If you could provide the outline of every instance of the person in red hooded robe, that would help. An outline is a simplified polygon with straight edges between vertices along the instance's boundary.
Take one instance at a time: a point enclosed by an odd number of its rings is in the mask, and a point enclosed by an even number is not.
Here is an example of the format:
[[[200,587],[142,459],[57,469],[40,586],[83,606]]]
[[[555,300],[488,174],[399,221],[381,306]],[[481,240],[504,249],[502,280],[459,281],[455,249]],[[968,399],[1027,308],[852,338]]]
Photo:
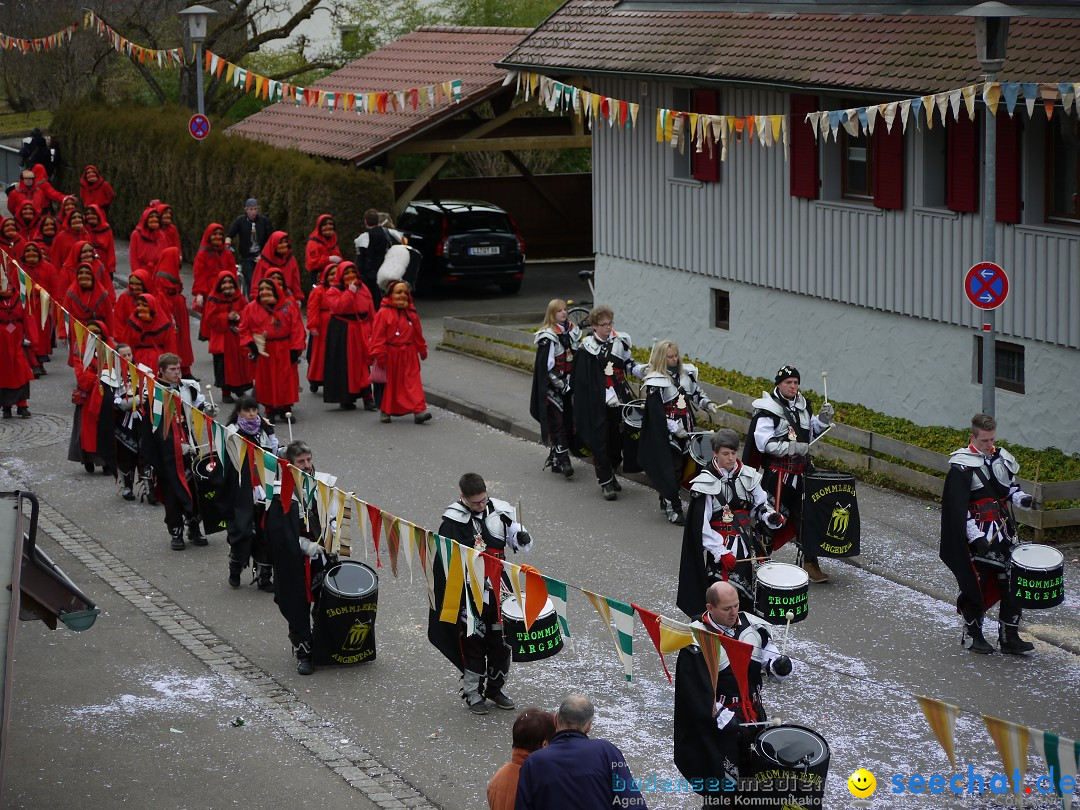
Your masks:
[[[370,357],[385,369],[386,381],[380,406],[380,422],[391,422],[391,416],[413,413],[417,425],[430,420],[431,415],[427,408],[420,373],[420,362],[427,358],[427,346],[407,282],[397,281],[390,283],[374,322],[370,343]]]
[[[183,283],[180,270],[181,256],[178,248],[170,246],[163,249],[154,277],[157,299],[171,309],[173,319],[177,329],[177,353],[181,359],[181,372],[184,378],[194,379],[191,373],[191,366],[194,360],[187,300],[183,293]]]
[[[168,245],[161,231],[161,218],[160,213],[155,206],[149,206],[143,213],[137,226],[131,235],[129,246],[129,262],[131,271],[142,268],[150,271],[152,276],[156,271],[157,265],[160,260],[162,252]]]
[[[59,219],[63,223],[52,244],[51,255],[57,266],[63,266],[71,263],[70,255],[73,247],[77,242],[89,242],[90,233],[85,229],[85,220],[82,212],[75,210]]]
[[[61,269],[61,276],[68,281],[68,287],[74,276],[75,268],[80,264],[85,263],[92,266],[97,281],[108,294],[112,303],[116,302],[116,294],[112,279],[91,242],[85,239],[77,242],[71,246],[66,260]]]
[[[36,170],[30,169],[24,169],[20,175],[20,179],[15,188],[10,191],[7,196],[7,204],[9,212],[14,215],[18,212],[22,205],[27,200],[31,202],[38,215],[51,210],[51,204],[56,194],[55,190],[46,181],[44,186],[38,178]],[[63,195],[55,199],[58,203]]]
[[[203,322],[208,336],[209,350],[213,360],[215,384],[222,392],[221,401],[227,403],[236,402],[232,394],[242,395],[252,387],[255,374],[255,365],[248,355],[248,350],[240,343],[240,322],[243,311],[248,303],[241,293],[238,278],[233,270],[223,270],[219,274],[213,288],[207,296],[203,316]]]
[[[107,220],[102,208],[95,203],[86,208],[84,215],[87,237],[94,246],[97,253],[109,274],[110,281],[115,274],[116,268],[115,241],[113,231]]]
[[[311,285],[315,286],[320,279],[327,266],[332,262],[340,262],[342,257],[338,244],[334,220],[330,214],[322,214],[317,218],[314,230],[309,235],[305,250],[305,266],[310,278]]]
[[[301,287],[299,268],[295,258],[291,253],[291,245],[287,232],[275,230],[267,241],[254,268],[251,286],[251,299],[255,300],[258,283],[274,270],[280,270],[285,278],[286,285],[293,298],[298,302],[304,300],[304,295]]]
[[[169,310],[150,293],[144,293],[136,296],[133,311],[122,328],[119,337],[132,348],[133,362],[153,371],[157,366],[159,356],[167,353],[176,354],[176,331]]]
[[[270,279],[263,279],[256,287],[256,299],[245,306],[240,323],[240,341],[249,351],[249,356],[255,359],[255,388],[257,399],[266,409],[268,418],[273,422],[277,416],[290,411],[298,396],[299,379],[297,366],[305,344],[305,334],[299,306],[295,301],[289,299],[278,285]]]
[[[32,241],[38,237],[41,220],[43,215],[35,210],[32,203],[27,199],[22,204],[14,216],[14,220],[19,233],[26,242]]]
[[[22,303],[15,272],[13,267],[10,272],[0,271],[0,355],[4,360],[0,365],[0,405],[4,419],[12,418],[12,408],[16,407],[18,416],[22,418],[32,418],[28,405],[29,384],[34,378],[30,360],[33,355],[33,346],[37,338],[38,328],[29,311]]]
[[[95,319],[84,321],[88,334],[83,344],[75,347],[75,358],[74,365],[76,384],[72,397],[75,409],[67,460],[83,464],[88,473],[93,473],[96,466],[101,466],[103,474],[116,474],[116,461],[113,404],[113,393],[105,391],[101,383],[101,368],[99,354],[90,335],[109,345],[109,335],[103,322]]]
[[[60,202],[57,214],[59,218],[62,222],[66,221],[71,212],[79,210],[79,202],[77,197],[73,195],[64,195]]]
[[[50,212],[45,212],[40,218],[38,224],[37,235],[34,241],[38,242],[42,247],[46,260],[58,267],[63,263],[53,255],[53,245],[60,229],[60,224],[55,215]]]
[[[42,304],[40,294],[35,290],[27,299],[27,312],[35,326],[31,349],[31,365],[35,378],[46,374],[43,364],[51,355],[53,343],[53,316],[51,307],[46,315],[45,324],[41,326]],[[24,245],[20,260],[22,268],[31,278],[34,283],[46,291],[50,297],[55,297],[57,270],[49,263],[44,261],[40,247],[34,241]]]
[[[0,251],[10,258],[17,260],[21,253],[26,241],[21,234],[13,218],[2,218],[0,221]]]
[[[338,266],[337,281],[328,288],[325,295],[331,314],[326,332],[325,372],[323,386],[323,398],[325,403],[338,403],[343,410],[354,410],[356,398],[362,398],[365,410],[376,410],[371,386],[368,344],[375,313],[370,293],[361,281],[355,263],[342,261]]]
[[[109,208],[115,197],[115,193],[111,185],[101,174],[98,168],[93,165],[89,165],[84,168],[80,180],[80,196],[84,207],[89,208],[92,204],[100,207],[107,217]]]
[[[139,269],[130,274],[127,286],[118,296],[114,309],[114,321],[117,326],[118,336],[122,338],[124,329],[134,311],[136,301],[139,295],[146,293],[155,294],[155,288],[149,273],[145,270]]]
[[[193,282],[191,290],[193,298],[192,309],[197,312],[203,312],[204,303],[223,271],[236,273],[236,260],[230,248],[225,242],[225,229],[220,223],[210,223],[205,230],[198,250],[196,252],[193,264]],[[199,338],[204,340],[208,338],[204,320],[200,326]]]
[[[160,214],[161,230],[165,240],[166,246],[177,248],[181,256],[181,262],[183,259],[181,240],[181,236],[175,223],[173,217],[173,210],[171,205],[159,202],[157,206]]]
[[[318,392],[324,379],[324,363],[326,344],[326,329],[330,319],[330,310],[326,295],[327,290],[334,282],[337,271],[337,264],[329,264],[323,272],[319,282],[310,290],[307,302],[307,326],[309,338],[307,359],[308,363],[307,377],[312,394]]]
[[[112,303],[107,293],[102,287],[96,276],[92,265],[88,263],[79,263],[75,270],[75,280],[67,290],[62,305],[72,318],[85,323],[94,320],[103,324],[105,333],[110,335],[113,330],[113,314]],[[69,365],[75,366],[75,340],[69,340]]]

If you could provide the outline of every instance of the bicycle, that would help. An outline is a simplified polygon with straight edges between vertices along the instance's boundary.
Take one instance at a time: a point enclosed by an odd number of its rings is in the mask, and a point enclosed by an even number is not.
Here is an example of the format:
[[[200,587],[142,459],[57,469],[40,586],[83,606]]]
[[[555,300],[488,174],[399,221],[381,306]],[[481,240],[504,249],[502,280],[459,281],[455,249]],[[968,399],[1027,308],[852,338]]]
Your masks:
[[[568,300],[568,308],[567,315],[568,319],[580,329],[584,331],[588,325],[588,317],[593,305],[593,300],[581,300],[575,304],[573,300]],[[595,290],[593,282],[594,274],[594,270],[580,270],[577,275],[580,280],[588,284],[591,295],[595,298]]]

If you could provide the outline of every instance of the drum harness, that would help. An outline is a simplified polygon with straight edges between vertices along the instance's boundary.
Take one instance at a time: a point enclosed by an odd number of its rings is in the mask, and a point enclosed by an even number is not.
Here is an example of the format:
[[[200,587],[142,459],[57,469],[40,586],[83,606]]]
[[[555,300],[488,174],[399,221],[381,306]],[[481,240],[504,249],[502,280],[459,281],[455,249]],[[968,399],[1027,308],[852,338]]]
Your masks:
[[[999,497],[997,493],[1001,487],[1000,482],[989,476],[983,467],[974,468],[973,473],[981,482],[983,487],[991,494],[970,503],[968,507],[973,519],[984,526],[988,541],[991,545],[1002,543],[1006,546],[1005,552],[999,552],[1004,560],[998,558],[993,550],[994,557],[972,557],[982,562],[997,567],[1006,567],[1010,559],[1009,551],[1016,544],[1015,521],[1011,503],[1006,495]]]

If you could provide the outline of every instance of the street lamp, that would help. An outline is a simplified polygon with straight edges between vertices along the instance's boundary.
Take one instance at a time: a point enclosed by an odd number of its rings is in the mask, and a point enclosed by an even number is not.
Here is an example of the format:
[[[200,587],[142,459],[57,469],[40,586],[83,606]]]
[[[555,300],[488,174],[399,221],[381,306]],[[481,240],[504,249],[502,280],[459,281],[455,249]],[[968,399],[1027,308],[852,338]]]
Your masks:
[[[178,12],[179,16],[187,18],[190,37],[195,46],[195,55],[197,94],[197,111],[200,115],[204,115],[202,48],[202,44],[206,36],[209,15],[217,13],[214,9],[201,5],[195,5]]]
[[[976,50],[987,82],[996,81],[998,72],[1002,70],[1005,60],[1010,17],[1025,16],[1026,12],[993,0],[959,12],[957,16],[966,16],[975,18]],[[995,262],[996,252],[996,124],[987,108],[984,117],[983,194],[982,226],[983,240],[982,261]],[[986,310],[983,326],[982,361],[982,411],[992,417],[995,411],[996,373],[996,349],[995,345],[996,309]]]

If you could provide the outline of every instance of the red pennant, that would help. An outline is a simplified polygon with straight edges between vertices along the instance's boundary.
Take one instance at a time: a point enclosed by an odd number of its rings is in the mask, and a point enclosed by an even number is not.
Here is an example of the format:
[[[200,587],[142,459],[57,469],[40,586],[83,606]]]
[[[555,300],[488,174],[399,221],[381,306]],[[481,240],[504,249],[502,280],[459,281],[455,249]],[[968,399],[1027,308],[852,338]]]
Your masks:
[[[653,612],[646,610],[635,604],[631,603],[632,608],[638,613],[647,632],[658,652],[665,673],[670,683],[672,681],[672,677],[668,669],[661,649],[660,630],[660,616]]]
[[[526,574],[525,601],[525,611],[524,620],[527,631],[530,627],[543,610],[548,599],[548,594],[544,578],[537,569],[528,565],[522,565],[521,570]]]
[[[280,469],[280,500],[282,511],[287,514],[289,511],[295,487],[295,481],[289,463],[286,459],[283,458],[278,460]]]
[[[398,573],[398,561],[400,546],[400,524],[397,518],[391,515],[387,515],[387,534],[386,536],[388,549],[390,554],[390,561],[392,574],[396,577]]]
[[[373,541],[375,549],[377,564],[377,568],[381,568],[381,560],[379,552],[379,542],[381,534],[381,524],[382,514],[379,508],[370,504],[365,504],[372,530]]]
[[[497,593],[501,593],[499,586],[503,570],[502,560],[486,553],[482,553],[482,557],[484,564],[484,577],[491,582],[493,587]],[[498,621],[502,622],[501,609],[501,598],[495,598]]]
[[[740,693],[740,699],[744,708],[744,714],[749,722],[756,722],[757,718],[750,697],[748,678],[748,668],[754,649],[752,645],[740,641],[721,634],[717,634],[720,643],[728,657],[730,667],[736,679]]]

